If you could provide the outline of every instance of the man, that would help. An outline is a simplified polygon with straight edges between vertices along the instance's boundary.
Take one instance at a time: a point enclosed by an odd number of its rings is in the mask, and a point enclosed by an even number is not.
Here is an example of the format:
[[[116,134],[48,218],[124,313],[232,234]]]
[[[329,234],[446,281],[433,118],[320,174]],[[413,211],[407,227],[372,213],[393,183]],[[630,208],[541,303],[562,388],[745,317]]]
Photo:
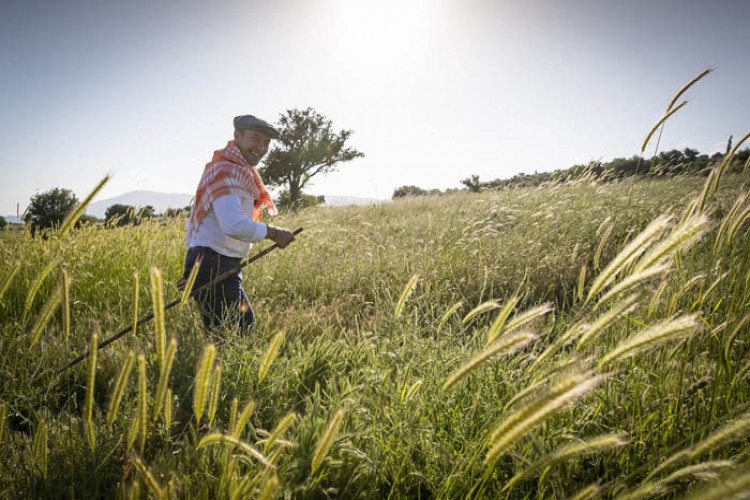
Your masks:
[[[200,287],[219,275],[238,266],[253,242],[270,239],[283,249],[295,238],[290,231],[260,223],[263,206],[272,215],[276,214],[276,208],[255,167],[267,153],[271,139],[279,139],[279,132],[266,122],[251,115],[245,115],[234,118],[234,139],[223,149],[215,151],[212,160],[206,165],[197,189],[194,202],[187,225],[187,253],[182,283],[186,280],[197,261],[200,265],[193,289]],[[222,325],[239,325],[244,335],[255,322],[255,315],[241,284],[242,274],[238,271],[227,278],[196,295],[205,327],[210,330]]]

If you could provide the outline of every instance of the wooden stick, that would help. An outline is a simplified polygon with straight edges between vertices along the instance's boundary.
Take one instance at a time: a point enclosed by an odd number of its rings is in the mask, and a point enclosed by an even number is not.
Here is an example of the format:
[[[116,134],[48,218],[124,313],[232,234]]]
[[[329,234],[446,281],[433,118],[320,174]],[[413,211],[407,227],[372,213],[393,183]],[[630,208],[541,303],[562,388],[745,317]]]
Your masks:
[[[190,296],[194,296],[201,291],[220,282],[239,271],[251,263],[256,261],[277,248],[278,244],[273,244],[264,250],[242,262],[236,267],[229,270],[219,275],[213,280],[190,292]],[[140,317],[136,322],[118,332],[110,337],[103,340],[97,344],[96,350],[100,350],[124,336],[132,331],[134,326],[139,326],[153,319],[155,315],[153,310]],[[79,356],[57,371],[58,374],[63,372],[84,360],[91,354],[91,350],[89,350]],[[181,302],[181,297],[173,300],[164,306],[165,311],[177,305]],[[295,236],[304,230],[301,227],[292,232]]]

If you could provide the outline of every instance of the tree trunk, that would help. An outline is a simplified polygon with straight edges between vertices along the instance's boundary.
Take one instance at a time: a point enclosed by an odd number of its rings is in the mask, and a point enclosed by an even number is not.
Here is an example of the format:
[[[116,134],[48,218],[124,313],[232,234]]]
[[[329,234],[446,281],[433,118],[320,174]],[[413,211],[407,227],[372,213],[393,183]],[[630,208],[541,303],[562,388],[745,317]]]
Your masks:
[[[295,179],[289,183],[289,189],[290,203],[293,207],[298,203],[301,197],[301,190],[299,186],[299,182]]]

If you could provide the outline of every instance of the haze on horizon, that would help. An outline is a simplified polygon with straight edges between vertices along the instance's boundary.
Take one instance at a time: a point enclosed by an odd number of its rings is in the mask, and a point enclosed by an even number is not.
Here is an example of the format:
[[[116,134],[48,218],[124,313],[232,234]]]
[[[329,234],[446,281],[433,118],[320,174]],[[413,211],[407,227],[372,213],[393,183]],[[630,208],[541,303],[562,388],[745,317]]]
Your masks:
[[[332,120],[335,127],[354,130],[351,144],[367,155],[314,182],[310,193],[387,199],[401,184],[444,189],[475,173],[483,180],[509,177],[520,172],[548,171],[598,159],[633,156],[675,91],[706,67],[716,70],[687,93],[692,102],[667,122],[659,149],[691,147],[708,154],[723,149],[730,134],[737,138],[750,130],[747,52],[750,42],[750,3],[737,0],[699,1],[595,0],[514,2],[509,0],[429,0],[364,2],[351,0],[203,1],[5,0],[0,18],[0,148],[0,214],[15,214],[17,202],[23,211],[33,193],[56,187],[71,188],[81,198],[108,172],[114,176],[98,200],[139,189],[192,194],[206,160],[231,137],[233,116],[249,112],[274,122],[285,109],[312,107]]]

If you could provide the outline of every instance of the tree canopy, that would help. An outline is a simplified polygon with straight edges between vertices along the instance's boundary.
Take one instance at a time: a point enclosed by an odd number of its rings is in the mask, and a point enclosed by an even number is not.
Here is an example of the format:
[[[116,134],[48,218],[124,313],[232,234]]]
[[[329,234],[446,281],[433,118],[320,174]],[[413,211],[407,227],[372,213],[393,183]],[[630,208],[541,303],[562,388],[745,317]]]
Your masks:
[[[118,227],[131,224],[135,225],[139,224],[142,220],[156,217],[155,208],[149,204],[143,207],[137,208],[135,206],[122,204],[115,204],[108,207],[105,212],[105,221],[108,226],[114,226]]]
[[[334,131],[331,120],[311,108],[288,110],[280,116],[279,123],[280,139],[276,141],[274,149],[270,151],[260,171],[265,183],[271,186],[284,186],[288,192],[289,200],[292,205],[301,200],[303,189],[315,175],[334,171],[339,163],[346,162],[365,155],[352,147],[347,147],[346,143],[352,134],[351,130]]]
[[[30,224],[33,231],[49,228],[61,225],[67,215],[76,207],[78,200],[74,193],[71,190],[62,188],[53,188],[53,189],[33,195],[30,201],[30,205],[24,216],[24,221]]]

